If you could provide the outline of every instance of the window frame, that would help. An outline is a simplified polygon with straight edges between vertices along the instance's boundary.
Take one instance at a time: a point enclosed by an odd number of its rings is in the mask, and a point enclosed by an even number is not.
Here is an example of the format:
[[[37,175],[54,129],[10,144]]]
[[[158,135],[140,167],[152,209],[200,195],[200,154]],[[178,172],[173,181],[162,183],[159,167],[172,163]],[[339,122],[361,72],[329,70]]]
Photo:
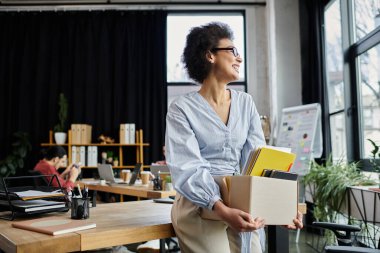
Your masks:
[[[362,38],[355,42],[354,33],[355,26],[354,7],[354,0],[331,0],[323,6],[323,16],[330,5],[336,1],[340,1],[341,11],[342,33],[342,47],[344,55],[343,72],[345,106],[343,110],[330,113],[328,101],[324,103],[326,114],[327,122],[324,127],[325,133],[328,133],[328,137],[324,138],[328,141],[326,149],[331,153],[332,149],[331,145],[330,126],[330,117],[338,113],[344,113],[346,127],[347,161],[359,161],[362,170],[371,171],[369,158],[361,158],[363,147],[361,139],[363,130],[361,124],[360,116],[362,109],[360,106],[360,96],[359,89],[360,82],[359,65],[358,58],[364,53],[380,44],[380,26],[377,27]],[[323,38],[322,43],[322,57],[324,64],[323,77],[323,85],[326,93],[328,86],[326,75],[325,44],[324,33],[324,29],[322,29],[322,34]]]
[[[242,9],[219,10],[212,9],[206,10],[208,9],[200,10],[191,9],[187,10],[172,10],[168,11],[167,16],[171,14],[186,14],[190,15],[197,14],[201,14],[216,13],[216,14],[223,13],[241,13],[243,18],[243,36],[244,36],[243,40],[244,52],[243,59],[246,59],[247,55],[247,33],[246,28],[247,30],[246,19],[246,10]],[[229,82],[229,86],[236,86],[234,85],[244,86],[244,91],[247,92],[247,82],[248,76],[247,63],[248,62],[243,60],[244,68],[244,72],[245,80],[243,81],[238,81],[230,83]],[[167,72],[166,74],[166,84],[167,88],[170,86],[191,86],[198,85],[194,82],[168,82],[167,77]],[[166,40],[166,50],[168,45]]]

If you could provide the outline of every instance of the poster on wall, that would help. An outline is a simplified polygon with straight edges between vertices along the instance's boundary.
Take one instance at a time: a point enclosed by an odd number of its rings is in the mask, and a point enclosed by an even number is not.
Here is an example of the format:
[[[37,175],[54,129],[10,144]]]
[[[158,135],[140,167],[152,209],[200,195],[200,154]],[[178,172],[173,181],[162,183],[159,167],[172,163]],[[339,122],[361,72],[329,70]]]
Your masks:
[[[323,149],[321,126],[321,111],[320,104],[315,103],[306,105],[284,108],[282,112],[281,122],[279,126],[279,131],[276,146],[291,148],[291,152],[296,154],[296,159],[290,171],[304,176],[310,169],[310,163],[313,158],[321,157]]]

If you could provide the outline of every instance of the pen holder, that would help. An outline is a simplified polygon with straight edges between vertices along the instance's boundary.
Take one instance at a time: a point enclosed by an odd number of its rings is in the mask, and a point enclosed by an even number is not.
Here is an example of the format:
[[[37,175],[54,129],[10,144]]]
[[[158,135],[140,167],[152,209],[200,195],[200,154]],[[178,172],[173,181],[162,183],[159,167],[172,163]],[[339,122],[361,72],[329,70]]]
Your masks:
[[[151,181],[153,181],[153,190],[157,191],[161,191],[162,189],[162,181],[161,179],[157,177],[158,178],[155,178]]]
[[[90,198],[80,198],[74,197],[72,198],[71,209],[71,218],[74,219],[86,219],[90,217],[90,210],[89,206]]]

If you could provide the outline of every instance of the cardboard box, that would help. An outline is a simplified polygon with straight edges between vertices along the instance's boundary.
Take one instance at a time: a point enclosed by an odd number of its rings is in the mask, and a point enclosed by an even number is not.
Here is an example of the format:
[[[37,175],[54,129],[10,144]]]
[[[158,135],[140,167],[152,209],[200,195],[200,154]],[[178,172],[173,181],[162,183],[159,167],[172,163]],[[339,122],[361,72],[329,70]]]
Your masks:
[[[219,186],[223,201],[227,206],[241,210],[251,214],[254,217],[260,217],[265,219],[266,225],[284,225],[293,224],[293,219],[296,217],[298,209],[298,181],[285,180],[273,178],[252,176],[226,176],[224,177],[213,177]],[[220,220],[213,212],[207,209],[202,209],[201,217],[207,219]]]

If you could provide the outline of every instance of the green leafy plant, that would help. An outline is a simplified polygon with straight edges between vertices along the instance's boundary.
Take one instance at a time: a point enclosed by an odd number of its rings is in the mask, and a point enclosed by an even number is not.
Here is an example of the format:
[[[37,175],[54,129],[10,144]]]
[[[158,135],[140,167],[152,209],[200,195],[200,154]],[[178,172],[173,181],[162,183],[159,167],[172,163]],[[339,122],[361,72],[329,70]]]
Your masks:
[[[367,139],[372,145],[373,146],[373,150],[371,151],[372,157],[371,155],[370,161],[372,168],[373,171],[378,173],[378,179],[379,189],[380,187],[380,146],[376,144],[373,140],[369,139]]]
[[[314,161],[312,162],[310,171],[304,178],[304,184],[309,186],[312,190],[312,196],[314,204],[314,210],[313,215],[317,220],[322,221],[334,222],[336,219],[336,215],[339,211],[344,200],[347,186],[368,185],[375,184],[367,176],[363,175],[359,169],[358,163],[346,163],[341,160],[336,162],[332,161],[331,155],[324,164],[319,164]]]
[[[113,158],[113,153],[114,155],[113,151],[107,151],[107,158]]]
[[[373,171],[376,172],[380,173],[380,146],[376,144],[373,140],[369,139],[367,139],[372,145],[373,146],[373,150],[371,152],[372,155],[370,159],[370,162],[372,166]]]
[[[12,152],[8,155],[4,158],[6,159],[0,161],[0,177],[7,177],[7,176],[16,174],[16,170],[19,168],[23,168],[24,166],[24,160],[28,153],[32,148],[31,143],[30,145],[28,134],[23,132],[17,132],[12,135],[16,138],[16,141],[12,143]]]
[[[68,110],[68,102],[64,94],[62,93],[59,94],[58,103],[59,107],[58,116],[59,121],[54,127],[54,132],[65,132],[66,130],[66,125]]]
[[[165,178],[165,182],[168,183],[172,183],[172,181],[171,176],[166,176]]]

